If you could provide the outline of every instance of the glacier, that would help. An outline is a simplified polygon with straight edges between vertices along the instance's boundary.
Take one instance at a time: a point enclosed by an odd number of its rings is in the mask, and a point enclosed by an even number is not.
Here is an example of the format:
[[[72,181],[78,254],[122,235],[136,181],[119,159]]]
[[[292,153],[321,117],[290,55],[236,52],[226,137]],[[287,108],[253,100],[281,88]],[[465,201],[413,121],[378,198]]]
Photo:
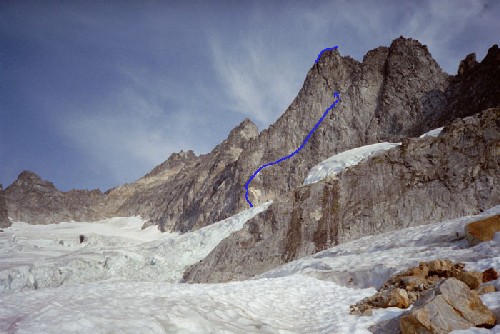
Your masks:
[[[370,333],[368,328],[375,323],[395,317],[404,311],[396,308],[376,310],[372,316],[359,317],[349,314],[349,305],[374,293],[379,285],[395,272],[434,258],[445,258],[465,262],[467,270],[483,270],[490,267],[500,270],[500,234],[494,240],[468,248],[463,236],[464,226],[469,222],[500,213],[500,205],[480,214],[434,224],[414,227],[359,239],[289,263],[247,281],[216,284],[183,284],[176,281],[181,275],[180,268],[202,257],[230,232],[241,227],[246,220],[259,212],[263,212],[270,202],[215,224],[210,229],[181,234],[161,234],[151,228],[140,230],[142,222],[139,217],[115,218],[97,223],[65,223],[48,226],[35,226],[19,223],[0,234],[2,272],[12,267],[27,265],[32,271],[46,261],[55,261],[61,265],[65,257],[82,260],[81,265],[88,265],[96,254],[107,253],[111,262],[108,269],[117,271],[111,276],[94,276],[89,282],[84,279],[64,281],[60,286],[14,289],[0,292],[0,332],[5,333],[241,333]],[[498,313],[500,309],[500,291],[481,296],[484,303]],[[117,265],[127,266],[136,261],[152,260],[147,256],[153,256],[158,265],[149,264],[139,268],[132,267],[126,272],[120,271]],[[156,275],[132,274],[132,270],[145,270],[146,266],[162,268]],[[471,328],[467,333],[500,333],[500,325],[490,329]],[[86,232],[87,241],[80,245],[76,234]],[[161,276],[169,270],[180,270],[176,275]],[[197,256],[196,248],[210,245]],[[172,264],[161,267],[160,262],[168,260]],[[122,255],[127,255],[132,261],[127,264]],[[494,284],[500,289],[500,278]],[[82,270],[94,270],[89,266]],[[174,266],[176,261],[183,265]]]
[[[0,293],[49,287],[56,287],[63,284],[109,280],[124,280],[178,282],[182,278],[182,274],[187,267],[203,259],[222,240],[234,232],[240,230],[246,221],[261,212],[265,211],[272,202],[268,202],[221,221],[195,231],[184,233],[161,233],[155,225],[142,230],[144,222],[140,217],[117,217],[95,222],[68,222],[46,225],[33,225],[17,222],[0,234]],[[80,243],[80,236],[84,236],[84,242]]]

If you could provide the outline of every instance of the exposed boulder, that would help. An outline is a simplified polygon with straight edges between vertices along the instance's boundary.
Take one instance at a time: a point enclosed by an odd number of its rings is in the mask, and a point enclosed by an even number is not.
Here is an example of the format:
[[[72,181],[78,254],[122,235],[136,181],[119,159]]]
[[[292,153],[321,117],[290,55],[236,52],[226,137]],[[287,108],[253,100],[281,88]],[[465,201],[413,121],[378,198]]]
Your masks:
[[[396,274],[389,279],[380,287],[375,295],[366,298],[351,306],[351,314],[362,315],[370,315],[375,308],[382,308],[393,307],[406,308],[414,303],[444,279],[452,277],[464,282],[471,290],[477,290],[479,294],[483,294],[497,291],[493,285],[484,285],[485,282],[489,282],[488,278],[497,274],[493,268],[488,269],[484,273],[464,271],[464,263],[454,263],[447,259],[437,259],[429,262],[421,262],[418,267],[410,268],[402,272]]]
[[[493,281],[499,278],[499,273],[494,270],[493,268],[489,268],[482,273],[483,281],[484,282],[488,282]]]
[[[482,242],[493,240],[495,233],[500,232],[500,215],[496,215],[485,219],[467,224],[465,228],[465,235],[468,242],[471,247],[476,245]]]
[[[479,288],[479,287],[483,282],[483,273],[479,272],[461,272],[460,274],[456,276],[456,278],[465,283],[470,289],[474,290]]]
[[[448,333],[453,330],[466,329],[472,327],[494,327],[496,319],[492,311],[485,306],[475,291],[471,291],[466,284],[455,278],[449,278],[436,285],[435,289],[428,291],[423,298],[417,301],[411,311],[400,318],[400,325],[402,334],[443,334]]]
[[[447,259],[437,259],[432,261],[431,261],[427,264],[426,264],[428,268],[428,275],[436,275],[442,277],[449,277],[452,273],[454,271],[460,271],[463,269],[463,265],[459,264],[457,264],[455,269],[453,262]]]
[[[484,294],[496,292],[496,287],[490,284],[491,285],[481,285],[477,290],[477,291],[479,295],[484,295]]]

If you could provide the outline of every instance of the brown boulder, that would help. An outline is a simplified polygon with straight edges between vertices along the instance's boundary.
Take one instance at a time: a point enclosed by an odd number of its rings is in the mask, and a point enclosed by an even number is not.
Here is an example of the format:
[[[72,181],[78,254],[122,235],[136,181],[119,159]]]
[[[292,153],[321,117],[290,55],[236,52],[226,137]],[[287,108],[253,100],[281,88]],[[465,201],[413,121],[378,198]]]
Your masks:
[[[446,277],[450,276],[450,275],[453,270],[453,262],[447,259],[437,259],[432,261],[428,262],[429,275],[437,275],[441,277]]]
[[[424,334],[435,334],[448,333],[453,330],[466,329],[474,326],[487,327],[491,327],[495,325],[495,315],[484,305],[476,292],[470,290],[466,284],[454,278],[449,278],[436,286],[433,290],[431,290],[422,298],[416,302],[412,310],[401,317],[400,324],[402,334],[411,334],[415,333]]]
[[[480,286],[477,291],[478,291],[478,294],[481,295],[489,293],[496,292],[496,290],[495,286],[491,285],[482,285],[484,286]]]
[[[469,288],[474,290],[478,289],[483,282],[483,273],[479,272],[465,272],[463,263],[454,263],[447,259],[437,259],[427,263],[425,262],[420,262],[418,267],[413,267],[406,270],[395,275],[386,281],[375,295],[363,299],[351,307],[351,314],[366,315],[369,310],[376,308],[394,307],[407,308],[421,297],[428,291],[433,289],[437,283],[446,278],[453,277],[465,283]],[[486,278],[494,278],[497,273],[492,269],[485,271]]]
[[[388,291],[386,295],[386,306],[383,307],[393,307],[404,308],[402,309],[408,308],[410,304],[408,295],[406,290],[397,288]]]
[[[493,240],[494,236],[496,232],[500,232],[500,215],[496,215],[485,219],[467,224],[465,228],[465,235],[468,242],[471,247],[476,245],[482,242],[487,241]]]
[[[377,292],[375,295],[366,298],[361,301],[355,305],[350,305],[350,314],[359,315],[372,315],[372,310],[375,308],[381,308],[396,307],[406,309],[415,299],[411,300],[406,290],[394,287]]]
[[[499,278],[499,274],[493,268],[489,268],[483,272],[483,282],[489,282],[495,280]]]
[[[480,285],[483,281],[483,274],[480,272],[466,272],[464,271],[459,274],[456,278],[465,283],[469,288],[474,290],[479,288]]]

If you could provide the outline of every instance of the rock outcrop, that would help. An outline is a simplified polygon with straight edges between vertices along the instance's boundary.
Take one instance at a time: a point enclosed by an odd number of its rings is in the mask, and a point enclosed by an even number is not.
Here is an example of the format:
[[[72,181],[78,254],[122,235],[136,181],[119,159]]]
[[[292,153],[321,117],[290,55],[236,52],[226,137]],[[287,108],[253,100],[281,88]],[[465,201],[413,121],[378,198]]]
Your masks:
[[[259,133],[255,125],[247,119],[233,130],[225,141],[208,154],[197,157],[191,152],[171,156],[167,161],[136,182],[113,189],[103,194],[92,193],[74,195],[60,192],[45,185],[44,192],[19,180],[7,188],[7,204],[12,218],[32,223],[65,220],[92,220],[103,215],[141,215],[164,230],[187,231],[211,224],[228,217],[248,207],[244,197],[244,186],[249,177],[259,166],[282,157],[296,149],[332,101],[334,92],[340,92],[341,102],[328,116],[301,152],[300,158],[290,159],[262,171],[250,184],[251,200],[255,205],[284,196],[301,185],[311,167],[331,156],[344,150],[382,141],[400,141],[404,138],[417,136],[431,128],[448,124],[455,118],[471,115],[485,108],[499,105],[498,48],[492,47],[483,61],[478,64],[471,55],[463,62],[457,76],[450,76],[442,71],[425,46],[415,40],[401,37],[393,41],[390,47],[382,47],[369,51],[361,62],[340,55],[337,50],[325,52],[317,63],[312,66],[298,95],[280,118],[268,128]],[[318,233],[318,243],[328,245],[331,238]],[[289,246],[291,252],[288,257],[293,258],[294,246]],[[431,219],[437,219],[442,214],[438,211]],[[78,202],[83,208],[71,204]],[[322,189],[312,190],[322,194]],[[50,210],[43,208],[47,204]]]
[[[494,285],[482,285],[491,281],[494,276],[498,277],[498,274],[492,267],[483,272],[464,271],[464,263],[455,263],[446,259],[437,259],[429,262],[421,262],[418,267],[410,268],[393,276],[389,279],[379,288],[377,293],[358,302],[350,307],[350,313],[357,315],[371,315],[373,310],[377,308],[397,307],[405,309],[426,295],[428,291],[432,290],[444,279],[454,277],[467,285],[469,289],[474,290],[481,294],[497,291]]]
[[[273,267],[351,240],[411,226],[426,224],[476,213],[500,203],[500,155],[498,149],[500,145],[500,108],[492,108],[472,117],[457,120],[445,128],[440,136],[417,139],[404,139],[402,145],[371,158],[337,175],[313,184],[299,187],[274,201],[267,211],[248,221],[243,229],[224,240],[202,261],[185,273],[185,280],[189,282],[218,282],[247,278],[261,273]]]
[[[478,221],[467,224],[465,228],[465,236],[470,246],[474,246],[482,242],[493,240],[495,233],[500,233],[500,214],[483,220]]]
[[[88,190],[72,190],[68,192],[61,192],[50,182],[44,180],[33,172],[27,171],[23,171],[19,176],[17,180],[5,190],[7,206],[9,214],[15,221],[29,222],[35,224],[45,224],[64,221],[79,220],[83,221],[88,220],[98,220],[106,217],[106,213],[102,209],[105,196],[98,190],[86,191]]]
[[[500,50],[497,45],[493,45],[488,51],[486,56],[480,63],[476,61],[476,54],[469,54],[460,64],[458,74],[450,79],[450,84],[446,91],[446,104],[445,111],[441,114],[436,116],[435,120],[430,127],[438,127],[448,123],[453,119],[465,117],[495,106],[500,106],[500,74]],[[432,122],[432,116],[429,120]]]
[[[401,334],[408,334],[418,333],[425,334],[445,334],[454,330],[465,329],[472,327],[494,327],[496,319],[495,314],[484,305],[476,292],[470,290],[466,284],[455,278],[450,278],[438,284],[422,298],[416,302],[413,308],[409,313],[402,316],[400,322]]]
[[[8,212],[5,199],[5,193],[1,184],[0,187],[0,228],[10,227],[11,223],[8,216]]]

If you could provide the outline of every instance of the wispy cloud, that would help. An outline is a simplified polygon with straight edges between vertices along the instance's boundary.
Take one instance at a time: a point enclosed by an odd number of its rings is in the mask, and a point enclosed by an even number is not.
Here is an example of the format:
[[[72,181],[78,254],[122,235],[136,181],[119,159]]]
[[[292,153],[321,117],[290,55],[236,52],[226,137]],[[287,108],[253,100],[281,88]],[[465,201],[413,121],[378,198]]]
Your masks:
[[[222,102],[225,108],[242,114],[265,126],[272,122],[285,110],[297,93],[305,73],[297,64],[296,60],[298,55],[289,45],[271,45],[261,34],[257,33],[249,37],[243,37],[236,42],[232,41],[225,42],[223,37],[212,36],[210,43],[213,60],[213,66],[220,83],[220,88],[224,94]]]
[[[7,185],[28,165],[64,188],[94,186],[104,187],[134,180],[180,149],[193,149],[199,153],[206,153],[222,140],[243,117],[250,117],[262,129],[278,118],[297,94],[309,69],[322,49],[338,44],[340,53],[360,60],[369,49],[388,44],[399,35],[416,38],[426,45],[445,71],[455,73],[459,61],[468,53],[477,52],[480,59],[492,44],[498,43],[500,2],[491,0],[425,0],[416,2],[388,0],[374,2],[336,0],[332,1],[242,2],[148,2],[142,5],[75,1],[40,5],[31,2],[0,5],[0,39],[3,47],[0,51],[0,93],[2,117],[6,119],[0,155],[13,164],[0,166],[1,181]],[[55,173],[57,168],[66,172]]]
[[[121,90],[113,93],[108,102],[100,101],[95,106],[69,114],[60,115],[57,119],[58,126],[65,136],[76,145],[81,152],[99,166],[106,168],[111,175],[114,182],[119,183],[124,180],[131,181],[143,175],[155,165],[166,159],[168,155],[181,149],[200,148],[205,148],[203,144],[199,142],[195,128],[200,124],[191,110],[175,108],[168,105],[168,96],[156,95],[154,92],[157,86],[152,87],[152,92],[145,88],[144,82],[139,85],[128,85]]]

